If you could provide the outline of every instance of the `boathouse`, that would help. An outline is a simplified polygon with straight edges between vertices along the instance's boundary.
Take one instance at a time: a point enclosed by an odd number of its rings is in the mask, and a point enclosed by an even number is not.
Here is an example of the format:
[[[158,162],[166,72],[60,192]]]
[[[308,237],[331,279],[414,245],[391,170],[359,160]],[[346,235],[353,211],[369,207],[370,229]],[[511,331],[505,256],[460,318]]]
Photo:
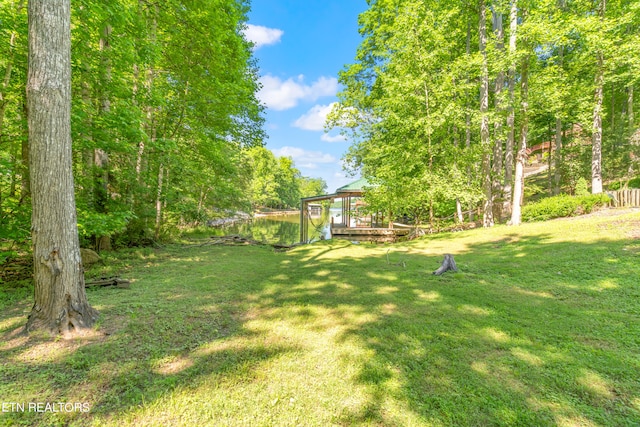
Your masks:
[[[304,243],[308,242],[310,217],[312,213],[311,206],[323,201],[338,202],[341,206],[341,215],[336,219],[332,216],[330,228],[331,238],[339,238],[351,240],[387,242],[396,240],[399,236],[403,236],[409,233],[410,228],[396,228],[390,220],[385,226],[383,215],[376,213],[366,213],[363,197],[366,189],[372,187],[366,179],[362,178],[358,180],[339,188],[332,194],[301,198],[300,225],[300,241]]]

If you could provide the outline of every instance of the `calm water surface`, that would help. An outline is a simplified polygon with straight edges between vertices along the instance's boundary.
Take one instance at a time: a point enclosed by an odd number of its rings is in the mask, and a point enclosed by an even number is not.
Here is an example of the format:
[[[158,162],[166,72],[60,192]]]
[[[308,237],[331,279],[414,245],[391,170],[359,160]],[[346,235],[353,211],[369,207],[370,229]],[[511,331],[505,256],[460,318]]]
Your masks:
[[[259,241],[274,244],[282,244],[287,245],[299,242],[300,238],[300,217],[298,213],[293,215],[269,216],[256,218],[250,221],[220,228],[215,229],[214,235],[239,235]],[[322,236],[325,238],[330,238],[330,234],[329,225],[331,216],[339,216],[341,210],[324,210],[321,216],[311,218],[309,225],[309,237],[312,241],[319,240]],[[338,217],[335,221],[339,222]]]

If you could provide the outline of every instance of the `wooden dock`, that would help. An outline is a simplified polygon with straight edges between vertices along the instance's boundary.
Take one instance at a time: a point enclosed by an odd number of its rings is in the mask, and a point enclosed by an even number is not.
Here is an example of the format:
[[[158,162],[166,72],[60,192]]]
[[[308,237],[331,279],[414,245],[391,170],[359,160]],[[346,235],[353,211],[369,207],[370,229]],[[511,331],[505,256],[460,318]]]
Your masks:
[[[354,241],[394,242],[400,237],[407,236],[410,232],[410,228],[388,228],[366,227],[346,227],[342,224],[335,224],[331,226],[331,234],[332,238],[343,239]]]

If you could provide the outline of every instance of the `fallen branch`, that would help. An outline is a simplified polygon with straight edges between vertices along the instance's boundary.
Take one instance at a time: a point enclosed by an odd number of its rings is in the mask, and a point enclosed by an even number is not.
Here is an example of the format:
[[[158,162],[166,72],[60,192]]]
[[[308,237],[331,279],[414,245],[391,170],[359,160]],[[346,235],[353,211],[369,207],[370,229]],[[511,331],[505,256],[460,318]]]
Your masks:
[[[300,243],[294,243],[290,245],[280,244],[272,244],[266,243],[243,237],[239,235],[229,235],[227,236],[211,236],[211,241],[198,245],[200,247],[214,245],[232,246],[245,245],[270,246],[277,251],[285,251],[293,248],[300,245]]]
[[[397,262],[399,263],[394,263],[392,264],[389,259],[389,253],[390,249],[388,249],[386,254],[387,262],[388,265],[401,266],[404,268],[406,268],[406,264],[405,261]]]
[[[453,256],[449,254],[445,254],[445,257],[440,267],[435,271],[431,274],[437,275],[441,275],[446,272],[448,271],[452,271],[457,272],[458,270],[455,262]]]
[[[109,278],[102,278],[90,281],[85,281],[85,287],[104,286],[115,286],[119,288],[130,288],[130,280],[122,279],[118,277],[111,277]]]

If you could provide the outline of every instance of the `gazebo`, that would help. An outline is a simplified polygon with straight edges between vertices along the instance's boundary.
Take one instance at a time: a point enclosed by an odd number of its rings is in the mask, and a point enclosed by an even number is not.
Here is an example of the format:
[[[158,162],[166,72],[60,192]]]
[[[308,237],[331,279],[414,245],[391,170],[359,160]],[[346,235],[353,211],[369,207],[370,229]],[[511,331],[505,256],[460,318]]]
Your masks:
[[[408,234],[409,228],[394,229],[392,221],[387,228],[377,223],[378,215],[365,215],[360,213],[365,204],[362,200],[366,188],[372,186],[366,179],[362,178],[339,188],[332,194],[301,198],[300,225],[300,242],[308,242],[308,227],[310,215],[310,205],[316,202],[342,200],[340,222],[336,223],[332,217],[330,230],[332,238],[345,238],[351,240],[382,241],[393,241],[399,236]]]

